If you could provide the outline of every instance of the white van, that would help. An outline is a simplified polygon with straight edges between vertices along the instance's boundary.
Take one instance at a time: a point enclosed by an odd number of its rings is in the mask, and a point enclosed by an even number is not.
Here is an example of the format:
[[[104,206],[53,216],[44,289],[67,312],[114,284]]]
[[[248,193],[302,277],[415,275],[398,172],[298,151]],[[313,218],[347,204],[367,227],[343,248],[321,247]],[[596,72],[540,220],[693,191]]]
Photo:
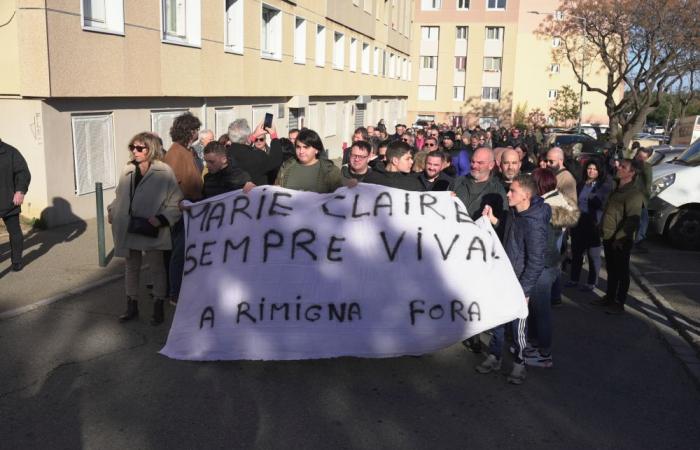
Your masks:
[[[651,199],[649,204],[650,230],[667,236],[673,245],[681,248],[700,249],[700,140],[696,140],[689,148],[671,162],[663,163],[653,167],[653,177]]]

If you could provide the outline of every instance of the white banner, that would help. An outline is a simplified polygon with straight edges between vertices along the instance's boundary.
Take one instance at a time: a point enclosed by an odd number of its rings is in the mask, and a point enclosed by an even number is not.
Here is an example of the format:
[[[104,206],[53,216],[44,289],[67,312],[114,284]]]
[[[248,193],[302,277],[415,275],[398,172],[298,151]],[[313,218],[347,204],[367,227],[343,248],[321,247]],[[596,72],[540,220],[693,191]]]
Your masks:
[[[411,192],[374,185],[361,184],[354,188],[342,188],[331,194],[316,194],[269,186],[256,188],[247,195],[238,190],[194,204],[186,218],[187,240],[182,290],[167,342],[161,353],[171,358],[193,360],[290,360],[346,356],[385,357],[432,352],[528,313],[524,295],[495,232],[487,221],[472,222],[462,203],[448,192]]]

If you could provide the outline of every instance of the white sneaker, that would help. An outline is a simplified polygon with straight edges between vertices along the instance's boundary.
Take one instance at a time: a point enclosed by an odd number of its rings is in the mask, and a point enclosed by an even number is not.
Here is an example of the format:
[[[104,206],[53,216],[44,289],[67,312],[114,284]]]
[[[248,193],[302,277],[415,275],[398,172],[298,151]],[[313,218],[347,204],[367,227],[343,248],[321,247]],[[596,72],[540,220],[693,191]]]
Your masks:
[[[513,368],[510,374],[508,375],[507,380],[510,384],[520,385],[525,381],[526,375],[526,368],[524,363],[514,363]]]
[[[501,361],[494,356],[490,354],[482,363],[475,367],[475,370],[480,373],[485,374],[489,373],[493,371],[498,371],[501,367]]]

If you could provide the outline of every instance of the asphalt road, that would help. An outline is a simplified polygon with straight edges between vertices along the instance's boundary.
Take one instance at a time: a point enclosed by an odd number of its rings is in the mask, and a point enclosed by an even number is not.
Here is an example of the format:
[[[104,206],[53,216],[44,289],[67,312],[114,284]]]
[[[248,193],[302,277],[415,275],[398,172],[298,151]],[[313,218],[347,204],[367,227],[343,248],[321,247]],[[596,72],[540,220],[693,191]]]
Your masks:
[[[631,260],[639,271],[648,281],[668,302],[675,310],[670,312],[677,321],[677,325],[683,328],[700,350],[700,251],[693,251],[673,248],[666,240],[659,236],[652,236],[646,242],[649,253],[640,253],[634,252]]]
[[[0,370],[0,448],[121,448],[438,448],[573,448],[695,448],[700,439],[697,417],[700,410],[700,390],[668,348],[652,320],[638,311],[654,309],[648,302],[632,301],[627,316],[608,316],[588,304],[593,295],[567,291],[572,297],[554,311],[554,369],[529,369],[526,384],[514,387],[505,382],[506,363],[502,374],[478,375],[473,368],[483,357],[466,352],[459,344],[420,358],[367,359],[351,358],[289,362],[240,361],[205,363],[170,360],[156,353],[165,342],[168,327],[151,328],[145,311],[139,321],[120,326],[116,319],[123,308],[122,283],[114,282],[98,289],[0,322],[0,351],[4,358]],[[631,292],[641,298],[639,289]]]

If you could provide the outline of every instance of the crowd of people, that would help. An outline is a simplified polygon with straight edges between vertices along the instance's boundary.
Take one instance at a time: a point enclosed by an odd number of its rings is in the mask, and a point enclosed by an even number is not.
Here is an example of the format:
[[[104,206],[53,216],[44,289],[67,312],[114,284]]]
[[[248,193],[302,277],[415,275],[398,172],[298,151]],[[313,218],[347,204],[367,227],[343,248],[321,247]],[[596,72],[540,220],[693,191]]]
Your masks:
[[[176,118],[170,132],[173,143],[166,153],[158,136],[148,132],[136,134],[129,143],[130,162],[121,174],[115,200],[108,208],[113,230],[116,256],[125,256],[127,308],[120,320],[125,322],[138,316],[139,272],[143,260],[149,264],[154,301],[151,323],[157,325],[163,322],[165,302],[177,304],[182,276],[185,239],[182,222],[182,200],[196,201],[230,191],[269,184],[302,191],[329,193],[340,187],[367,183],[414,191],[450,191],[463,203],[473,220],[485,216],[495,228],[526,296],[530,313],[527,320],[518,320],[492,330],[485,360],[475,368],[480,374],[500,370],[505,337],[511,335],[514,364],[507,381],[518,385],[526,379],[526,366],[553,367],[551,307],[560,303],[563,287],[592,291],[596,288],[604,250],[608,279],[605,296],[590,299],[610,314],[623,314],[628,292],[630,253],[639,229],[643,227],[643,213],[648,197],[650,171],[644,167],[646,149],[641,149],[635,159],[616,160],[609,155],[589,159],[580,167],[566,148],[545,148],[543,130],[456,128],[434,125],[415,129],[398,124],[390,135],[383,123],[356,129],[338,161],[330,160],[321,138],[313,129],[290,129],[286,138],[279,136],[274,126],[266,127],[261,123],[253,131],[244,118],[231,123],[227,133],[216,140],[211,130],[200,131],[201,122],[189,112]],[[462,342],[470,351],[482,352],[481,337],[476,336]],[[587,282],[580,284],[584,255],[588,265]],[[568,282],[561,282],[568,254]]]

